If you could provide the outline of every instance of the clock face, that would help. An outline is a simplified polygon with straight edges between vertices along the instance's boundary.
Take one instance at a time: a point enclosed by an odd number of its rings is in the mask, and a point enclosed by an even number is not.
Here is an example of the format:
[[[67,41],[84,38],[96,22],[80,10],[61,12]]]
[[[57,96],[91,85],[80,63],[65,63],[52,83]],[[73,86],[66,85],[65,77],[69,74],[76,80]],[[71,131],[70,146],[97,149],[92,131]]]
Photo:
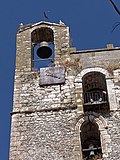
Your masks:
[[[40,71],[40,86],[44,85],[61,84],[65,82],[65,72],[64,67],[48,67],[46,68],[41,68]]]

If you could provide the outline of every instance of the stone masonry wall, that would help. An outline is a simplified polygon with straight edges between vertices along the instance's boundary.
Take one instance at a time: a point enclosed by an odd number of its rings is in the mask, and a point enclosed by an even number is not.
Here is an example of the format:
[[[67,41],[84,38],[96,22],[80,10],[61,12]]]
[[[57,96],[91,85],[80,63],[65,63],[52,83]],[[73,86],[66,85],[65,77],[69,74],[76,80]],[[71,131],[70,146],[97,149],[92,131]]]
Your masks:
[[[111,144],[110,142],[111,147],[111,151],[109,153],[107,158],[104,159],[107,160],[113,160],[120,159],[120,149],[119,151],[120,143],[120,137],[119,139],[120,135],[120,112],[118,111],[114,112],[111,112],[109,117],[107,117],[108,125],[108,130],[107,128],[108,132],[109,136],[110,134]]]
[[[21,90],[19,90],[19,97],[13,96],[16,98],[14,104],[15,105],[14,110],[12,117],[11,142],[11,149],[10,160],[18,160],[41,159],[39,160],[46,159],[55,159],[55,160],[59,159],[63,160],[72,159],[70,160],[76,159],[74,160],[80,159],[81,152],[80,148],[76,151],[75,145],[78,143],[80,144],[80,141],[74,140],[75,134],[79,134],[79,132],[76,133],[75,128],[77,122],[84,114],[81,112],[79,112],[79,108],[76,108],[77,102],[75,95],[75,86],[74,82],[75,76],[66,76],[66,80],[65,84],[59,85],[47,86],[39,87],[39,73],[29,73],[25,74],[22,74],[19,79],[21,79]],[[119,141],[120,131],[119,127],[120,125],[119,116],[119,112],[115,111],[110,113],[110,115],[101,115],[107,120],[108,129],[105,129],[110,137],[110,144],[111,148],[110,152],[105,152],[106,158],[104,157],[105,160],[111,159],[111,160],[116,158],[117,155],[118,159],[120,154],[118,149],[119,145]],[[117,95],[118,97],[120,95],[118,92]]]
[[[72,153],[73,149],[73,147],[71,144],[71,138],[73,134],[74,130],[72,123],[72,118],[74,114],[73,111],[68,110],[64,111],[60,110],[62,111],[52,112],[39,112],[28,114],[21,114],[13,115],[12,133],[11,138],[12,141],[11,146],[11,160],[37,160],[35,159],[43,160],[47,159],[51,160],[55,159],[55,160],[59,159],[61,160],[65,159],[66,160],[70,159],[74,159],[74,157]],[[18,124],[17,126],[15,125]]]
[[[14,103],[12,115],[11,135],[10,150],[10,160],[82,160],[81,141],[80,137],[81,125],[89,120],[94,121],[98,126],[101,137],[101,144],[103,156],[102,160],[111,160],[120,159],[120,119],[120,70],[119,66],[120,60],[120,49],[105,50],[93,51],[78,53],[69,53],[70,45],[69,28],[63,25],[47,23],[37,23],[39,24],[32,25],[27,28],[20,29],[17,35],[16,67],[14,89]],[[40,86],[40,72],[32,71],[31,66],[31,33],[35,28],[43,26],[52,28],[54,32],[55,48],[55,65],[65,67],[65,83]],[[109,81],[108,86],[111,93],[109,97],[114,97],[114,103],[109,99],[111,107],[109,113],[97,113],[91,112],[85,113],[83,112],[82,89],[82,72],[87,69],[90,71],[97,70],[103,74],[108,73],[106,77],[106,81]],[[107,72],[103,73],[103,70]]]

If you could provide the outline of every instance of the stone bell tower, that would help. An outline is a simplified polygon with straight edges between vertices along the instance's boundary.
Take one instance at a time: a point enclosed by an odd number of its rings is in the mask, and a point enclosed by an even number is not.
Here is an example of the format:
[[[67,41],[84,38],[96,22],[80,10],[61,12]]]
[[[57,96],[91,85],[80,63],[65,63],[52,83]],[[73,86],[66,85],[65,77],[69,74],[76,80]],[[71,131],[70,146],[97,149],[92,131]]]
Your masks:
[[[13,110],[11,114],[12,118],[10,150],[10,160],[86,160],[84,159],[90,160],[95,158],[101,160],[109,160],[120,159],[120,149],[119,151],[120,143],[120,48],[116,48],[109,44],[107,48],[92,50],[75,51],[77,50],[71,47],[69,29],[64,23],[55,24],[57,23],[39,22],[39,23],[28,25],[21,25],[17,33],[16,46],[16,65],[14,85],[14,101]]]

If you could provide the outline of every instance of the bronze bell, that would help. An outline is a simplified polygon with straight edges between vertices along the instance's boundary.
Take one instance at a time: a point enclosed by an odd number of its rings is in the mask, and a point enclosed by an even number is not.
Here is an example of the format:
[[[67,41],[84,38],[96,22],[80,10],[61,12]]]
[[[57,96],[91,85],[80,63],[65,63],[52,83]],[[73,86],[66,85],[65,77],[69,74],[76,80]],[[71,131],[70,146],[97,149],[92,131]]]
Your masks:
[[[49,46],[49,43],[44,41],[40,43],[40,46],[37,50],[37,54],[39,58],[45,59],[49,58],[52,54],[52,50]]]
[[[94,151],[90,151],[90,153],[89,157],[95,157],[95,155]]]

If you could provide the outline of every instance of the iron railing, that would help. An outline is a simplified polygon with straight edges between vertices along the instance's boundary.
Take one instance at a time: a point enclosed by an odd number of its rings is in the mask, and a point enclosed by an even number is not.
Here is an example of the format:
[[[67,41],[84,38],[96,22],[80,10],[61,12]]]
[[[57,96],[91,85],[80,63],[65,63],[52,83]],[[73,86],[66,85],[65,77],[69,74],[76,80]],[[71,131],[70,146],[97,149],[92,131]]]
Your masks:
[[[86,105],[89,104],[87,105],[92,104],[97,104],[106,103],[107,101],[107,92],[106,91],[97,90],[93,91],[85,92],[83,95],[83,101],[84,105]]]

